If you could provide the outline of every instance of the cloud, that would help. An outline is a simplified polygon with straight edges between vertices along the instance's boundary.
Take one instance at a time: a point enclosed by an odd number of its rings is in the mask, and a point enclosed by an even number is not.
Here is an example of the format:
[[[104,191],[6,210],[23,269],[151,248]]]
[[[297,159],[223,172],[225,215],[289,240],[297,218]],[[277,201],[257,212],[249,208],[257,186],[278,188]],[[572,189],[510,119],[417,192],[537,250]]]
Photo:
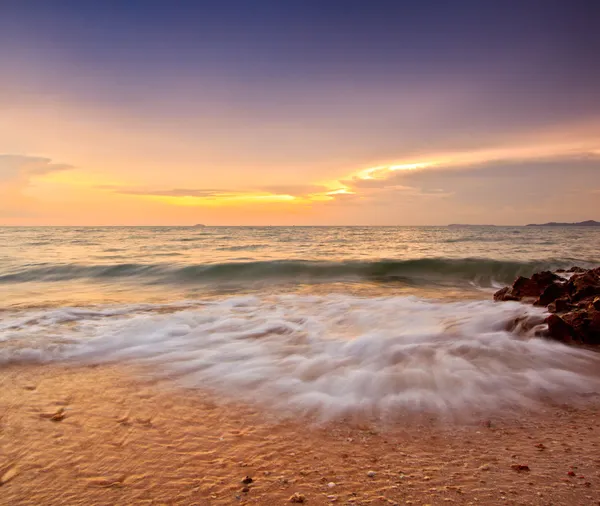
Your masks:
[[[316,194],[326,193],[331,190],[323,185],[307,184],[304,185],[300,184],[294,185],[271,185],[260,187],[257,189],[273,194],[297,196],[302,196]]]
[[[546,157],[492,159],[475,162],[468,162],[462,163],[452,160],[445,162],[441,162],[410,170],[379,169],[376,173],[377,177],[363,177],[359,175],[341,181],[347,187],[356,190],[393,188],[400,191],[409,191],[414,188],[416,182],[434,182],[445,180],[493,178],[517,178],[526,176],[534,172],[539,174],[568,176],[570,172],[591,172],[598,175],[600,167],[600,155],[593,153],[584,153]]]
[[[158,189],[152,189],[140,187],[129,187],[114,185],[97,185],[97,189],[110,191],[114,193],[126,195],[154,197],[168,197],[186,199],[193,198],[202,201],[218,200],[229,201],[237,201],[244,199],[258,201],[273,200],[302,202],[306,203],[315,200],[328,201],[351,197],[354,193],[348,193],[344,186],[333,190],[328,186],[313,184],[305,185],[272,185],[257,187],[249,189],[220,189],[210,188],[206,189],[190,188]]]
[[[32,210],[34,199],[25,195],[24,191],[28,186],[32,178],[50,173],[72,169],[71,165],[55,163],[50,159],[41,157],[22,155],[0,154],[0,218],[26,218],[36,215]]]
[[[114,185],[99,185],[95,188],[105,190],[110,190],[116,193],[128,195],[150,196],[167,197],[186,197],[207,198],[229,196],[240,193],[219,189],[199,189],[179,188],[162,190],[125,187]]]
[[[31,177],[48,174],[54,172],[69,170],[73,168],[72,166],[53,162],[50,158],[22,155],[0,154],[0,184],[11,182],[20,182],[26,184]]]

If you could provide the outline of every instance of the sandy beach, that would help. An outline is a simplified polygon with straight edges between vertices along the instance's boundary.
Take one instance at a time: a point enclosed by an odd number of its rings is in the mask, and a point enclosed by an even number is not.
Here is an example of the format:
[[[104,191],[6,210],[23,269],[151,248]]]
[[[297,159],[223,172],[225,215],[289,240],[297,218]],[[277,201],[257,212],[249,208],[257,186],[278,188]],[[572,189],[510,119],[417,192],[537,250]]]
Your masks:
[[[374,505],[401,504],[540,504],[599,504],[600,473],[598,410],[592,405],[587,407],[549,406],[536,413],[512,413],[467,424],[422,420],[383,425],[342,421],[316,425],[303,418],[283,418],[260,407],[229,402],[199,390],[172,390],[122,366],[82,367],[13,365],[5,367],[0,382],[0,504],[70,504],[166,504],[199,505],[258,504],[263,505],[296,503]],[[252,483],[241,482],[249,476]]]

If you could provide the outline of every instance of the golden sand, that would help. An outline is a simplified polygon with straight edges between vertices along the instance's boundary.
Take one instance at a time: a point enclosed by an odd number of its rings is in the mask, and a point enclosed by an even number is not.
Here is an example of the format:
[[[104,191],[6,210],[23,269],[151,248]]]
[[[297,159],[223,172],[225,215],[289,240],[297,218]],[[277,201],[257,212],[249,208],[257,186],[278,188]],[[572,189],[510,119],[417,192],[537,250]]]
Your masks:
[[[419,421],[385,426],[340,422],[317,426],[304,419],[280,419],[258,407],[224,402],[213,395],[195,390],[174,391],[141,379],[123,367],[111,366],[71,368],[56,366],[6,366],[0,375],[0,505],[116,505],[139,504],[223,505],[239,504],[280,505],[303,502],[309,505],[342,504],[362,505],[431,504],[600,505],[600,431],[596,407],[549,406],[539,413],[484,420],[477,424],[453,425]]]

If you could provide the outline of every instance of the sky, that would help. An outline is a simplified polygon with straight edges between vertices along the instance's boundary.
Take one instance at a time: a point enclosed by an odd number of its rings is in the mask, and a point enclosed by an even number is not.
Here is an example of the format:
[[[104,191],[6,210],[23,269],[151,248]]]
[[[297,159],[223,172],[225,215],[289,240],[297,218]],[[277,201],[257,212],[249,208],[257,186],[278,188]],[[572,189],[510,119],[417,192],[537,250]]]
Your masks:
[[[0,5],[0,225],[386,225],[441,225],[452,223],[526,224],[530,222],[600,220],[600,18],[598,0],[392,0],[163,0],[1,0]]]

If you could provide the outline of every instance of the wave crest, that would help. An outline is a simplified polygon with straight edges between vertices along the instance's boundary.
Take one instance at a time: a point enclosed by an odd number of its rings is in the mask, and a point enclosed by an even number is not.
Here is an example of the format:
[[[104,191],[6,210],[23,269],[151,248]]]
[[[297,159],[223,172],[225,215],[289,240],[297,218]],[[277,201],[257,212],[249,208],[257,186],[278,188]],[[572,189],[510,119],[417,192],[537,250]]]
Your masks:
[[[473,258],[427,258],[423,259],[365,261],[352,260],[335,262],[321,261],[286,260],[237,262],[202,264],[173,264],[159,263],[149,264],[131,263],[86,265],[80,264],[46,264],[30,266],[11,272],[0,273],[0,283],[19,283],[37,281],[47,282],[86,279],[108,280],[125,278],[142,282],[159,283],[218,283],[264,281],[268,282],[287,281],[315,282],[363,280],[378,282],[394,281],[412,283],[472,282],[481,285],[490,286],[496,283],[510,283],[519,275],[528,276],[537,271],[569,267],[575,264],[587,267],[595,266],[591,262],[569,259],[551,259],[535,261],[507,261]]]

